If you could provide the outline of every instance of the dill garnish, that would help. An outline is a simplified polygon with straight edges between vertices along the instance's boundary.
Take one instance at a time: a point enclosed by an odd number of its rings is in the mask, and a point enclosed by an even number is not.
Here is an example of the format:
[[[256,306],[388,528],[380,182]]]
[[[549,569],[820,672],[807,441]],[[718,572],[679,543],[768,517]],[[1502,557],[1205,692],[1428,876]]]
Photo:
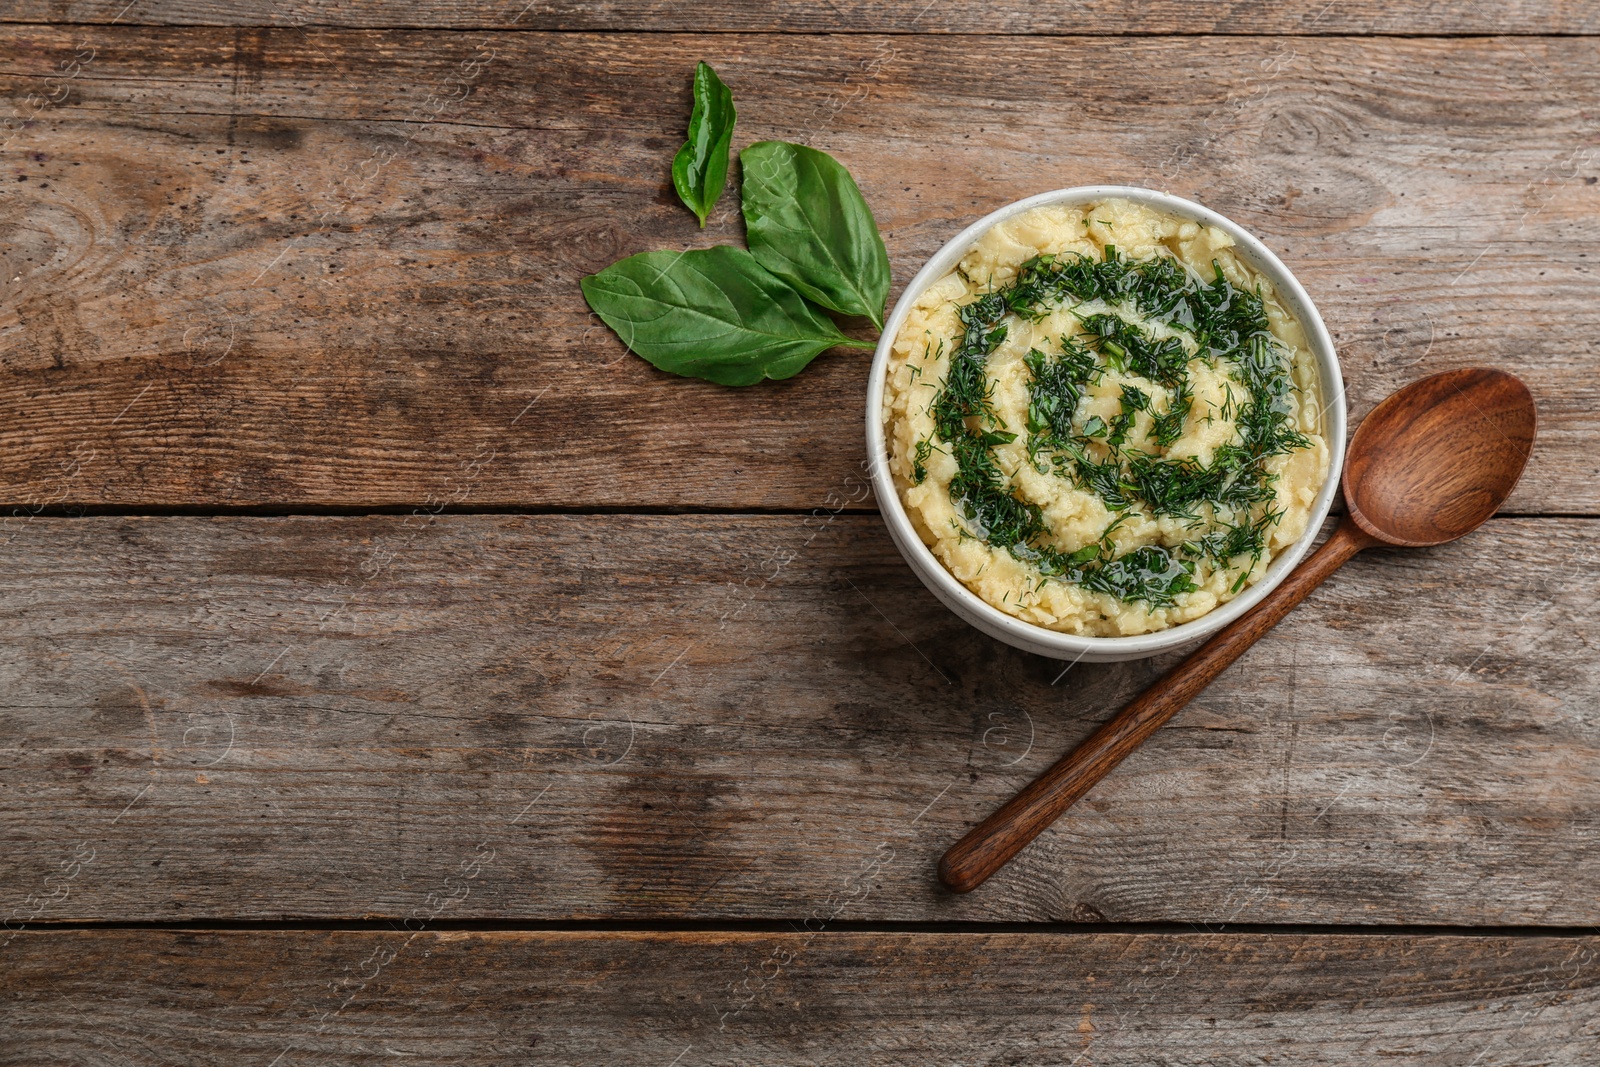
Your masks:
[[[1268,507],[1276,495],[1268,460],[1311,444],[1291,420],[1293,386],[1285,351],[1273,337],[1260,293],[1235,287],[1216,263],[1207,282],[1169,255],[1134,261],[1107,244],[1101,260],[1076,253],[1037,256],[1022,265],[1014,283],[983,294],[958,309],[962,330],[942,389],[931,406],[936,436],[957,463],[948,491],[961,517],[962,535],[978,538],[1035,567],[1042,576],[1159,609],[1197,588],[1197,565],[1228,569],[1248,558],[1233,588],[1237,592],[1264,555],[1270,532],[1282,515]],[[1016,495],[993,449],[1017,439],[994,410],[986,363],[1008,334],[1007,316],[1035,322],[1064,307],[1077,317],[1082,331],[1059,339],[1059,352],[1032,348],[1022,360],[1029,374],[1026,437],[1028,459],[1041,474],[1052,470],[1099,498],[1116,517],[1098,542],[1069,553],[1056,548],[1041,507]],[[1217,415],[1233,421],[1238,439],[1214,449],[1207,463],[1194,456],[1164,454],[1183,434],[1195,405],[1188,366],[1196,359],[1224,371],[1226,399]],[[1118,555],[1110,532],[1131,515],[1178,518],[1207,531],[1177,546],[1147,545]],[[1163,388],[1155,394],[1123,381],[1115,417],[1080,416],[1081,401],[1107,372],[1145,379]],[[1138,412],[1148,414],[1154,454],[1128,444]],[[917,443],[913,476],[921,483],[934,441]],[[1079,315],[1076,307],[1093,302],[1107,309]]]
[[[931,440],[925,438],[918,441],[915,446],[913,472],[913,484],[921,484],[927,477],[926,463],[932,452],[933,448]]]

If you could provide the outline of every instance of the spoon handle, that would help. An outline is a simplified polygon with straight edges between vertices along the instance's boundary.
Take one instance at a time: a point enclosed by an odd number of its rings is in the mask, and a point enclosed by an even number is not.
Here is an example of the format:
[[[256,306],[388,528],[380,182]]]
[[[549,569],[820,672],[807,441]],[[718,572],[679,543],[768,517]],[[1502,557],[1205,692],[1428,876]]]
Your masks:
[[[970,892],[988,879],[1221,673],[1317,586],[1358,551],[1377,542],[1347,518],[1327,541],[1248,613],[1227,626],[974,829],[944,855],[937,871],[942,882],[955,892]]]

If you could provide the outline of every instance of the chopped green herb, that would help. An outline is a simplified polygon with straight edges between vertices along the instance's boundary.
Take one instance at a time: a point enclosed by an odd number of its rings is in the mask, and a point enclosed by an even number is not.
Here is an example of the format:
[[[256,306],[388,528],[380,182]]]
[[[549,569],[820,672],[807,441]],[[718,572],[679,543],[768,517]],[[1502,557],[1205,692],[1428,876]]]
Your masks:
[[[1260,293],[1235,288],[1217,264],[1208,283],[1168,254],[1133,262],[1108,244],[1101,260],[1075,253],[1039,256],[1023,264],[1014,283],[985,293],[958,309],[962,332],[942,388],[931,406],[937,436],[957,463],[949,491],[961,516],[962,531],[1037,567],[1041,575],[1156,609],[1195,589],[1198,564],[1227,569],[1249,557],[1235,585],[1236,592],[1265,554],[1268,536],[1282,514],[1269,510],[1276,493],[1267,460],[1311,445],[1291,420],[1293,383],[1282,347],[1272,336]],[[1116,517],[1097,542],[1069,553],[1057,549],[1040,506],[1015,496],[993,450],[1018,438],[995,412],[987,361],[1008,335],[1007,315],[1035,323],[1062,307],[1073,310],[1093,301],[1108,309],[1080,315],[1081,333],[1059,339],[1059,352],[1031,349],[1023,359],[1030,378],[1026,426],[1028,455],[1038,471],[1054,470],[1099,498]],[[1236,424],[1237,441],[1218,447],[1204,464],[1196,456],[1164,454],[1182,435],[1195,406],[1189,365],[1197,360],[1222,369],[1227,379],[1220,415]],[[1175,548],[1149,544],[1117,556],[1111,530],[1132,515],[1185,519],[1210,531]],[[1117,413],[1109,422],[1097,415],[1078,421],[1080,404],[1108,371],[1149,380],[1166,390],[1165,402],[1141,387],[1123,381]],[[1148,413],[1155,454],[1128,445],[1138,411]],[[922,481],[932,441],[918,442],[913,475]]]
[[[1113,420],[1107,439],[1107,446],[1118,451],[1125,442],[1137,412],[1150,410],[1150,398],[1136,386],[1124,385],[1121,392],[1119,413]]]
[[[913,484],[920,484],[927,478],[926,462],[930,458],[933,448],[931,440],[925,438],[918,441],[915,447],[913,471]]]
[[[1173,394],[1165,411],[1152,416],[1152,435],[1159,447],[1165,449],[1170,447],[1183,433],[1184,425],[1192,409],[1193,399],[1187,377],[1173,386]]]

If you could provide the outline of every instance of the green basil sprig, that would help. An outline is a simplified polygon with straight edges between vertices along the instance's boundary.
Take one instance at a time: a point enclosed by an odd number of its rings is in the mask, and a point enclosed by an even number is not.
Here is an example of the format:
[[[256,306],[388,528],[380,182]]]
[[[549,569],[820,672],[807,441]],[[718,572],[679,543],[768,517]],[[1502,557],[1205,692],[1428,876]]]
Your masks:
[[[805,301],[792,287],[763,268],[750,253],[729,245],[678,253],[658,251],[633,255],[581,281],[588,304],[621,338],[628,348],[661,370],[735,386],[751,385],[765,378],[782,379],[795,375],[821,352],[836,345],[871,349],[874,344],[846,337],[833,322]]]
[[[731,93],[710,66],[702,61],[697,64],[693,87],[693,107],[686,141],[676,154],[672,167],[673,182],[680,198],[696,215],[702,228],[726,184],[731,142],[736,116]]]
[[[661,370],[737,387],[795,375],[824,350],[837,346],[871,349],[875,344],[847,337],[821,309],[868,317],[882,329],[890,280],[887,256],[873,216],[849,172],[827,153],[785,142],[760,142],[744,150],[742,206],[752,251],[726,246],[683,252],[648,252],[626,258],[581,281],[589,307],[616,332],[630,350]],[[725,183],[735,114],[731,94],[708,64],[697,64],[689,139],[673,160],[672,179],[681,198],[704,224]]]
[[[890,285],[890,271],[886,250],[871,211],[848,170],[825,152],[788,142],[766,141],[750,145],[740,153],[742,172],[742,206],[750,251],[763,266],[791,284],[811,301],[841,314],[867,316],[881,329]]]

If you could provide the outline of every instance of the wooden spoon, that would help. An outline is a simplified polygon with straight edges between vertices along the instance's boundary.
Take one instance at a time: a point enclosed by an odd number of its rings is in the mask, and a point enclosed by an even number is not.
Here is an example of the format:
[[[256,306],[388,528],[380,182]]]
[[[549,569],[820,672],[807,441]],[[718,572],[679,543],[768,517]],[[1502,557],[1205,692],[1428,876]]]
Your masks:
[[[1360,550],[1376,545],[1418,547],[1442,544],[1467,534],[1489,518],[1513,489],[1532,450],[1536,420],[1534,402],[1526,386],[1511,374],[1491,369],[1468,369],[1424,377],[1390,396],[1369,414],[1351,441],[1343,476],[1347,515],[1329,539],[1249,613],[1234,621],[952,847],[938,866],[940,881],[956,892],[969,892],[983,883],[1166,722],[1327,577]]]

